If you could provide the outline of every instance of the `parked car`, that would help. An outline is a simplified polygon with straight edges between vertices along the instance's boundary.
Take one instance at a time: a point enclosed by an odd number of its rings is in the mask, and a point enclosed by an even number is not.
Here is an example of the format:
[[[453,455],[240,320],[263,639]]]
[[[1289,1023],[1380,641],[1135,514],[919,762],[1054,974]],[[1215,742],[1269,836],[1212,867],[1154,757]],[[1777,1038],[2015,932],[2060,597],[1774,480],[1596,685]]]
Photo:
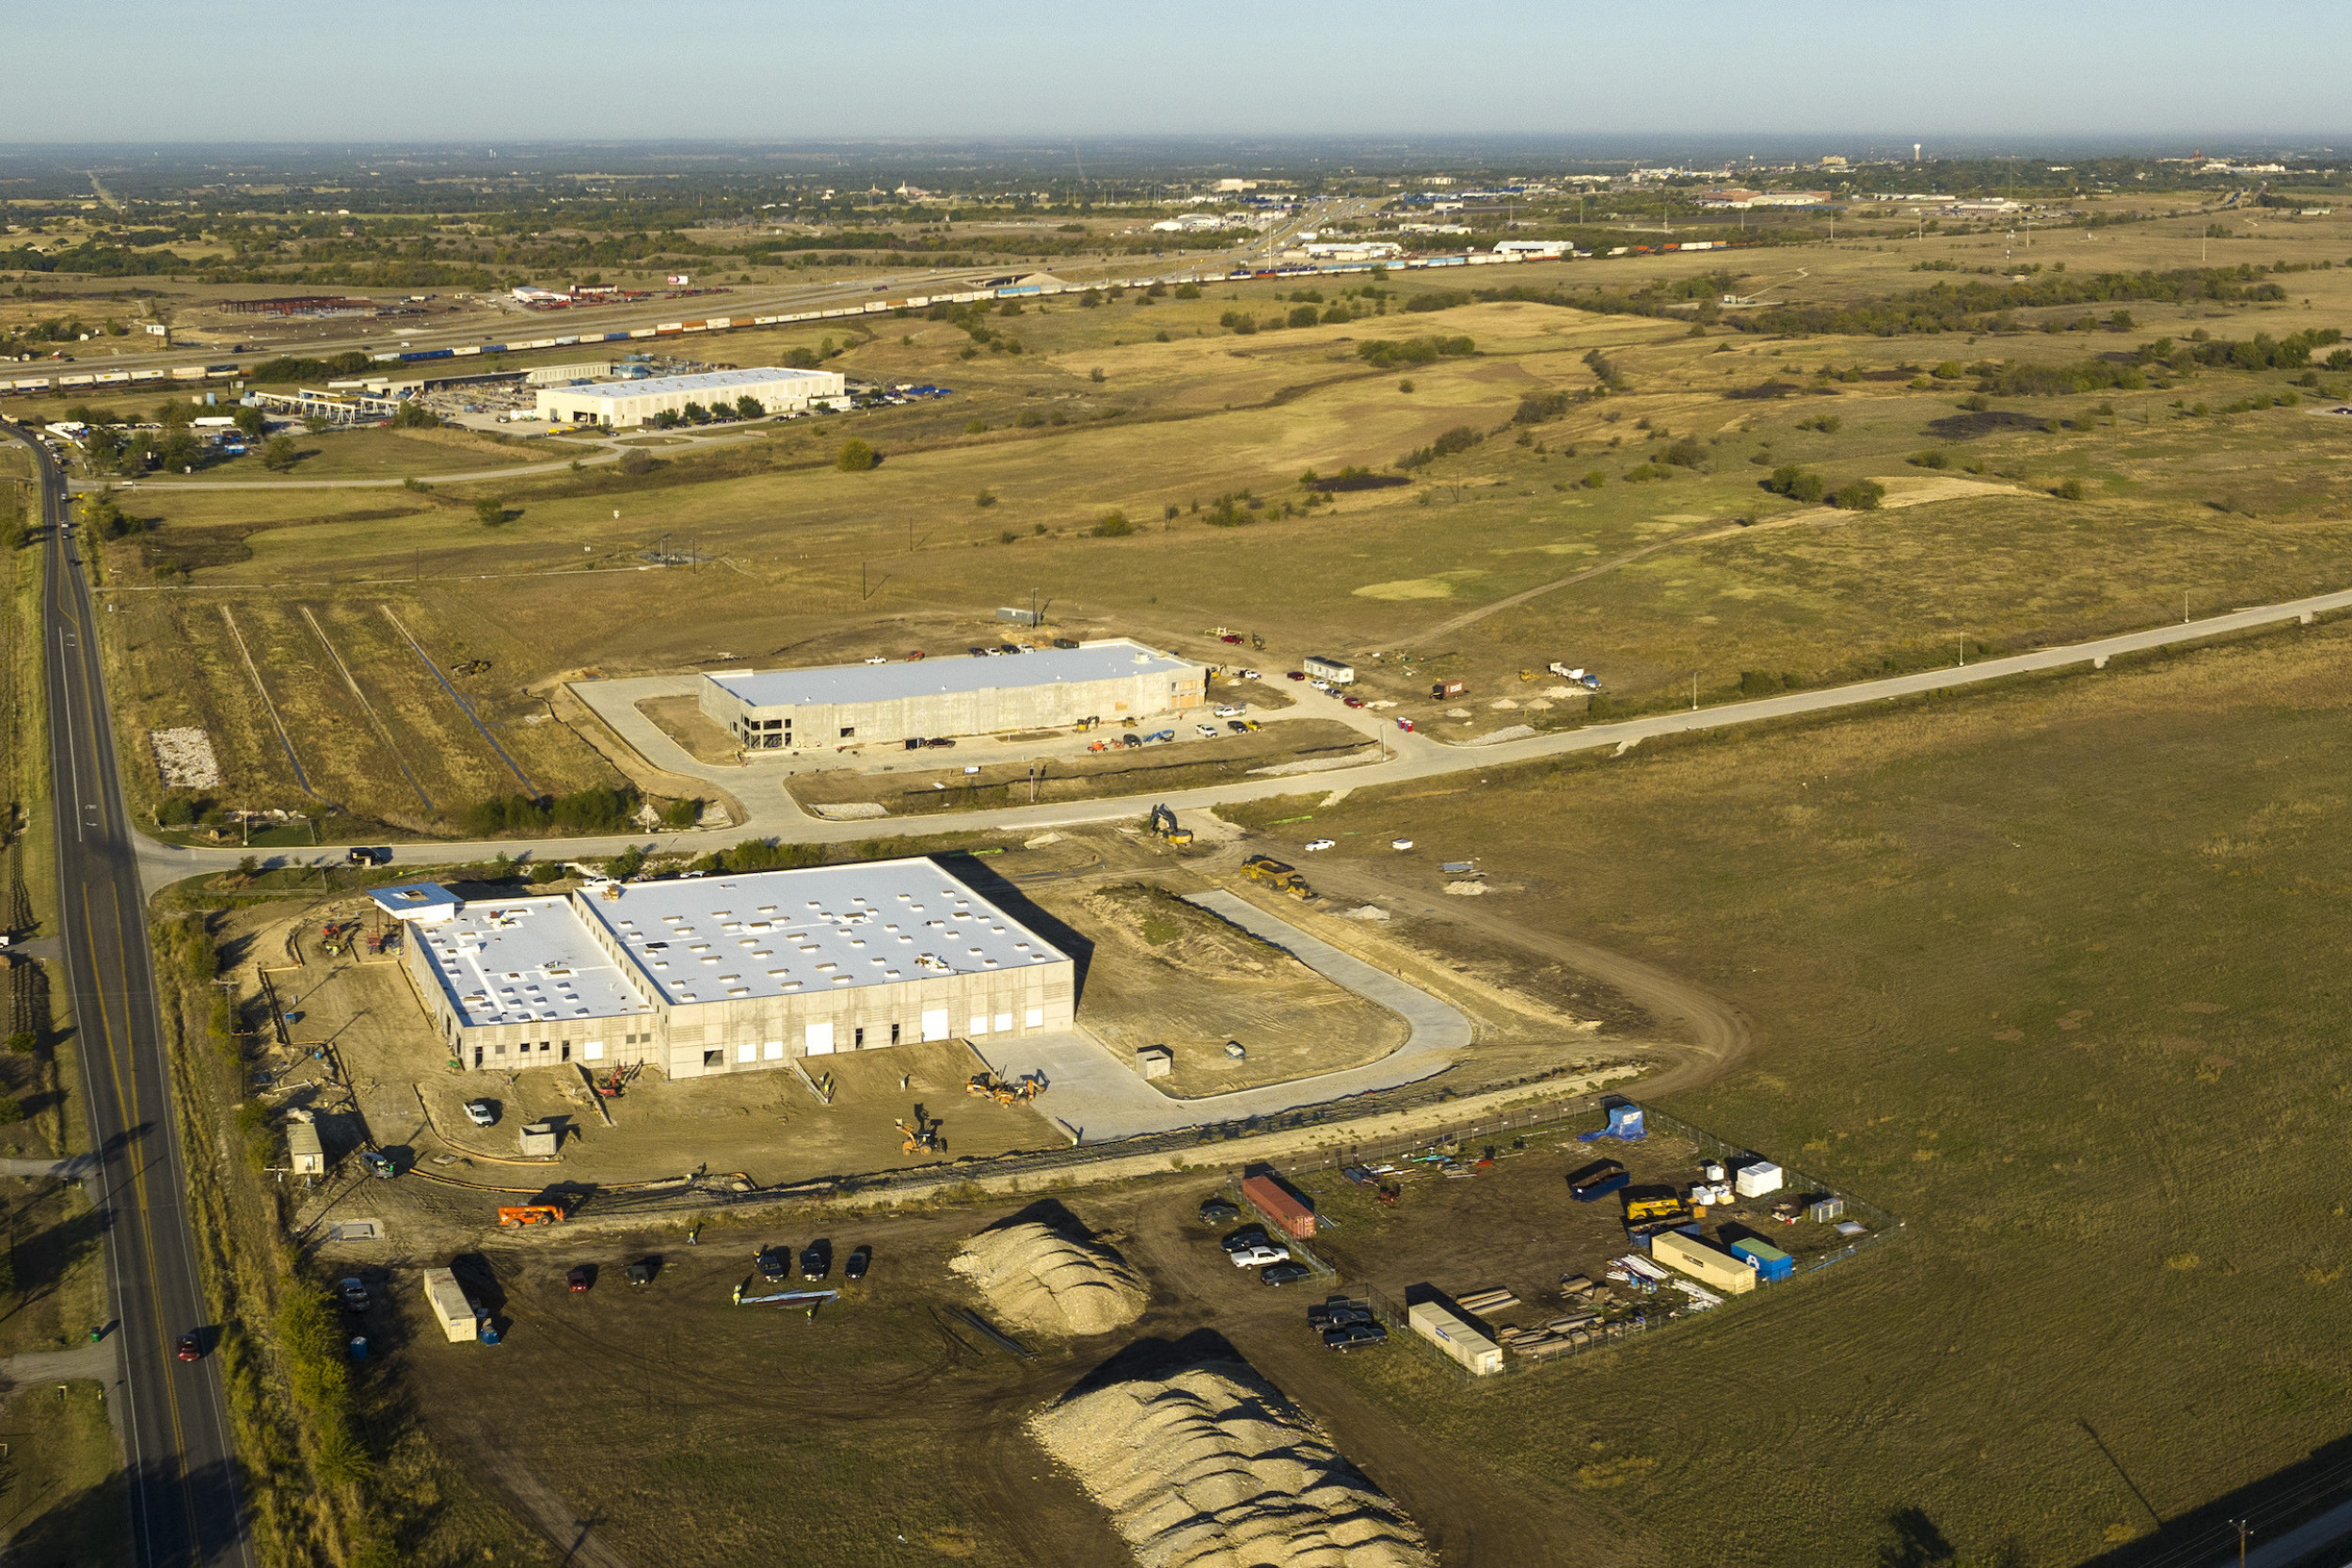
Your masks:
[[[1231,1254],[1231,1260],[1236,1268],[1260,1267],[1289,1261],[1290,1256],[1287,1250],[1268,1243],[1246,1248]]]
[[[788,1276],[790,1270],[790,1258],[788,1253],[771,1246],[762,1246],[755,1255],[755,1266],[762,1278],[771,1283],[781,1282]]]
[[[1237,673],[1237,678],[1247,680],[1258,680],[1262,678],[1260,672],[1254,669],[1243,669]]]
[[[844,1266],[844,1280],[855,1282],[865,1278],[871,1263],[872,1248],[862,1244],[854,1249],[847,1258]]]
[[[953,749],[956,744],[955,738],[942,736],[930,738],[927,743],[929,747]]]
[[[568,1269],[566,1275],[567,1290],[572,1293],[584,1293],[589,1290],[593,1281],[591,1270],[586,1265],[579,1265]]]
[[[1216,705],[1213,711],[1216,717],[1229,719],[1238,717],[1245,711],[1241,706],[1230,704],[1221,704]]]
[[[1343,705],[1349,708],[1359,709],[1363,708],[1367,705],[1364,700],[1352,695],[1343,697]]]
[[[1363,1346],[1383,1343],[1388,1337],[1386,1328],[1375,1322],[1358,1322],[1333,1327],[1326,1331],[1323,1337],[1326,1347],[1333,1351],[1343,1352]]]
[[[832,1248],[829,1243],[820,1240],[812,1243],[799,1255],[802,1277],[808,1280],[823,1280],[830,1272]]]
[[[1241,644],[1246,641],[1241,635],[1229,633],[1220,637],[1220,641],[1224,643],[1237,645]]]
[[[1260,721],[1253,720],[1246,720],[1242,721],[1249,732],[1259,732],[1263,727]]]
[[[1351,1324],[1374,1323],[1375,1319],[1368,1304],[1341,1297],[1334,1297],[1308,1308],[1307,1315],[1310,1326],[1319,1332]]]
[[[1248,723],[1239,719],[1232,719],[1227,721],[1227,729],[1235,734],[1247,734],[1254,727]]]
[[[1219,736],[1220,732],[1216,724],[1206,723],[1200,723],[1195,726],[1197,734],[1205,738],[1216,738]]]
[[[497,1108],[487,1100],[477,1100],[466,1102],[464,1109],[469,1120],[477,1127],[487,1128],[495,1125],[497,1118]]]
[[[346,1309],[355,1313],[365,1313],[371,1306],[371,1296],[362,1280],[356,1276],[348,1276],[339,1281],[337,1288],[342,1305]]]
[[[1286,1254],[1283,1260],[1262,1268],[1259,1276],[1262,1284],[1270,1287],[1279,1287],[1309,1277],[1311,1271],[1302,1264],[1288,1260]]]
[[[199,1360],[203,1353],[200,1339],[197,1334],[189,1333],[179,1337],[176,1342],[176,1355],[178,1360],[184,1363],[192,1363]]]
[[[1229,1253],[1268,1243],[1269,1239],[1263,1227],[1251,1226],[1225,1238],[1220,1244]]]
[[[1327,838],[1319,838],[1307,842],[1302,848],[1308,852],[1316,852],[1335,847],[1335,841]]]
[[[1212,1196],[1202,1201],[1199,1211],[1199,1221],[1205,1225],[1218,1225],[1230,1223],[1239,1217],[1240,1211],[1236,1205],[1223,1197]]]
[[[1286,673],[1286,678],[1295,682],[1304,682],[1309,678],[1304,671],[1292,671]]]
[[[1395,851],[1408,851],[1414,847],[1414,841],[1409,838],[1395,838],[1391,841],[1390,847]]]
[[[1121,735],[1120,739],[1121,744],[1126,747],[1139,747],[1142,743],[1142,737],[1136,734],[1127,733]]]

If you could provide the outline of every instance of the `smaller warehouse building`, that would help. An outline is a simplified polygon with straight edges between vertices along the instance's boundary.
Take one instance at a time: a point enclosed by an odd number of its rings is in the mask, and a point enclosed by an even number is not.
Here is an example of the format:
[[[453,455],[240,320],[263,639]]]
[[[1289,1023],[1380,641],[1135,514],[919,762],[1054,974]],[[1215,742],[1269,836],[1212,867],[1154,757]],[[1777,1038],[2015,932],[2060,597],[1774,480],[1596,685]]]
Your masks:
[[[1756,1271],[1746,1262],[1700,1239],[1669,1229],[1651,1238],[1653,1258],[1713,1289],[1731,1294],[1743,1294],[1756,1289]]]
[[[1411,1305],[1406,1312],[1409,1327],[1475,1376],[1492,1375],[1502,1370],[1502,1349],[1484,1330],[1433,1300]]]
[[[1120,726],[1159,714],[1180,714],[1205,702],[1206,667],[1150,650],[1130,640],[1117,639],[999,657],[928,659],[893,664],[706,673],[701,687],[700,711],[730,732],[745,751],[789,751],[1070,726],[1090,718]]]
[[[682,412],[690,403],[707,408],[735,408],[746,395],[757,401],[768,414],[802,412],[823,401],[846,396],[846,377],[837,372],[762,367],[683,375],[539,388],[535,400],[538,418],[551,423],[630,427],[647,424],[662,412]]]

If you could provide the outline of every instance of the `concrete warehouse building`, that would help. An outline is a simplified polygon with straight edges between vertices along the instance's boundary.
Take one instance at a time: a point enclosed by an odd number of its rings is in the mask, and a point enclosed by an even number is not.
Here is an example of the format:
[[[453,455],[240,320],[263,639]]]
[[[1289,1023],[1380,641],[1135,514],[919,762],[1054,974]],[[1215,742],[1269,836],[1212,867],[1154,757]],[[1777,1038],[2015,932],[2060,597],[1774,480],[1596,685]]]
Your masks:
[[[860,742],[898,743],[913,737],[950,736],[1073,725],[1088,717],[1120,725],[1197,707],[1205,701],[1206,667],[1152,651],[1126,638],[995,657],[922,659],[892,664],[705,673],[698,704],[703,713],[730,731],[745,750],[807,750]]]
[[[767,367],[540,388],[535,397],[537,417],[548,422],[625,426],[644,425],[662,411],[679,411],[691,402],[710,408],[734,406],[745,394],[757,399],[769,414],[803,411],[818,401],[846,396],[846,379],[840,372]]]
[[[566,1063],[655,1066],[675,1079],[780,1067],[794,1058],[930,1040],[1033,1034],[1073,1026],[1075,970],[1072,960],[928,859],[592,887],[565,895],[462,902],[430,883],[375,890],[378,907],[412,925],[404,963],[450,1057],[465,1069],[494,1071]]]

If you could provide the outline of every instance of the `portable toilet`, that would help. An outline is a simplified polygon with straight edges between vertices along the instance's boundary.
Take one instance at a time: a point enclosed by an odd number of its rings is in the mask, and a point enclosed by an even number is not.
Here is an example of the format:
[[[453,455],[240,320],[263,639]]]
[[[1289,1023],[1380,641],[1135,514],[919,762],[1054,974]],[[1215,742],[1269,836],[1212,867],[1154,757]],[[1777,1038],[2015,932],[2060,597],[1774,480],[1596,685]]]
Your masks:
[[[1759,1282],[1777,1282],[1792,1278],[1794,1270],[1793,1259],[1779,1248],[1759,1240],[1743,1238],[1730,1241],[1727,1247],[1734,1256],[1746,1261],[1756,1272]]]
[[[1608,1122],[1603,1129],[1580,1134],[1580,1141],[1590,1142],[1604,1138],[1613,1138],[1623,1141],[1638,1141],[1645,1137],[1643,1111],[1637,1104],[1619,1103],[1607,1107]]]

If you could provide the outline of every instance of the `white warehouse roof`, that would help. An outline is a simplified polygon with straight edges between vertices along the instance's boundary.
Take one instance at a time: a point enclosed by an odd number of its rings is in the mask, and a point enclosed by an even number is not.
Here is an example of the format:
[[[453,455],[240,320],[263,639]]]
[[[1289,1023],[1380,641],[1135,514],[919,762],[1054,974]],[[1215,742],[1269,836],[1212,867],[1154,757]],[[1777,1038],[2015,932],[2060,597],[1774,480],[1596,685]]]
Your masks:
[[[621,885],[615,896],[582,896],[581,901],[638,961],[664,1002],[675,1005],[819,992],[1064,961],[1066,956],[993,906],[927,858]]]
[[[572,386],[559,388],[564,396],[623,399],[667,395],[703,393],[739,395],[745,390],[784,382],[804,382],[823,389],[810,395],[833,395],[838,391],[839,373],[781,367],[762,367],[625,381]]]
[[[651,1005],[629,975],[607,955],[581,922],[573,902],[564,897],[540,896],[463,904],[448,921],[413,933],[465,1026],[545,1022],[561,1024],[652,1012]]]
[[[1046,649],[998,657],[946,657],[882,665],[832,666],[773,671],[710,673],[705,677],[747,705],[757,707],[869,703],[1007,688],[1107,680],[1135,675],[1200,670],[1200,666],[1152,651],[1128,639],[1115,639],[1088,643],[1076,649]]]

